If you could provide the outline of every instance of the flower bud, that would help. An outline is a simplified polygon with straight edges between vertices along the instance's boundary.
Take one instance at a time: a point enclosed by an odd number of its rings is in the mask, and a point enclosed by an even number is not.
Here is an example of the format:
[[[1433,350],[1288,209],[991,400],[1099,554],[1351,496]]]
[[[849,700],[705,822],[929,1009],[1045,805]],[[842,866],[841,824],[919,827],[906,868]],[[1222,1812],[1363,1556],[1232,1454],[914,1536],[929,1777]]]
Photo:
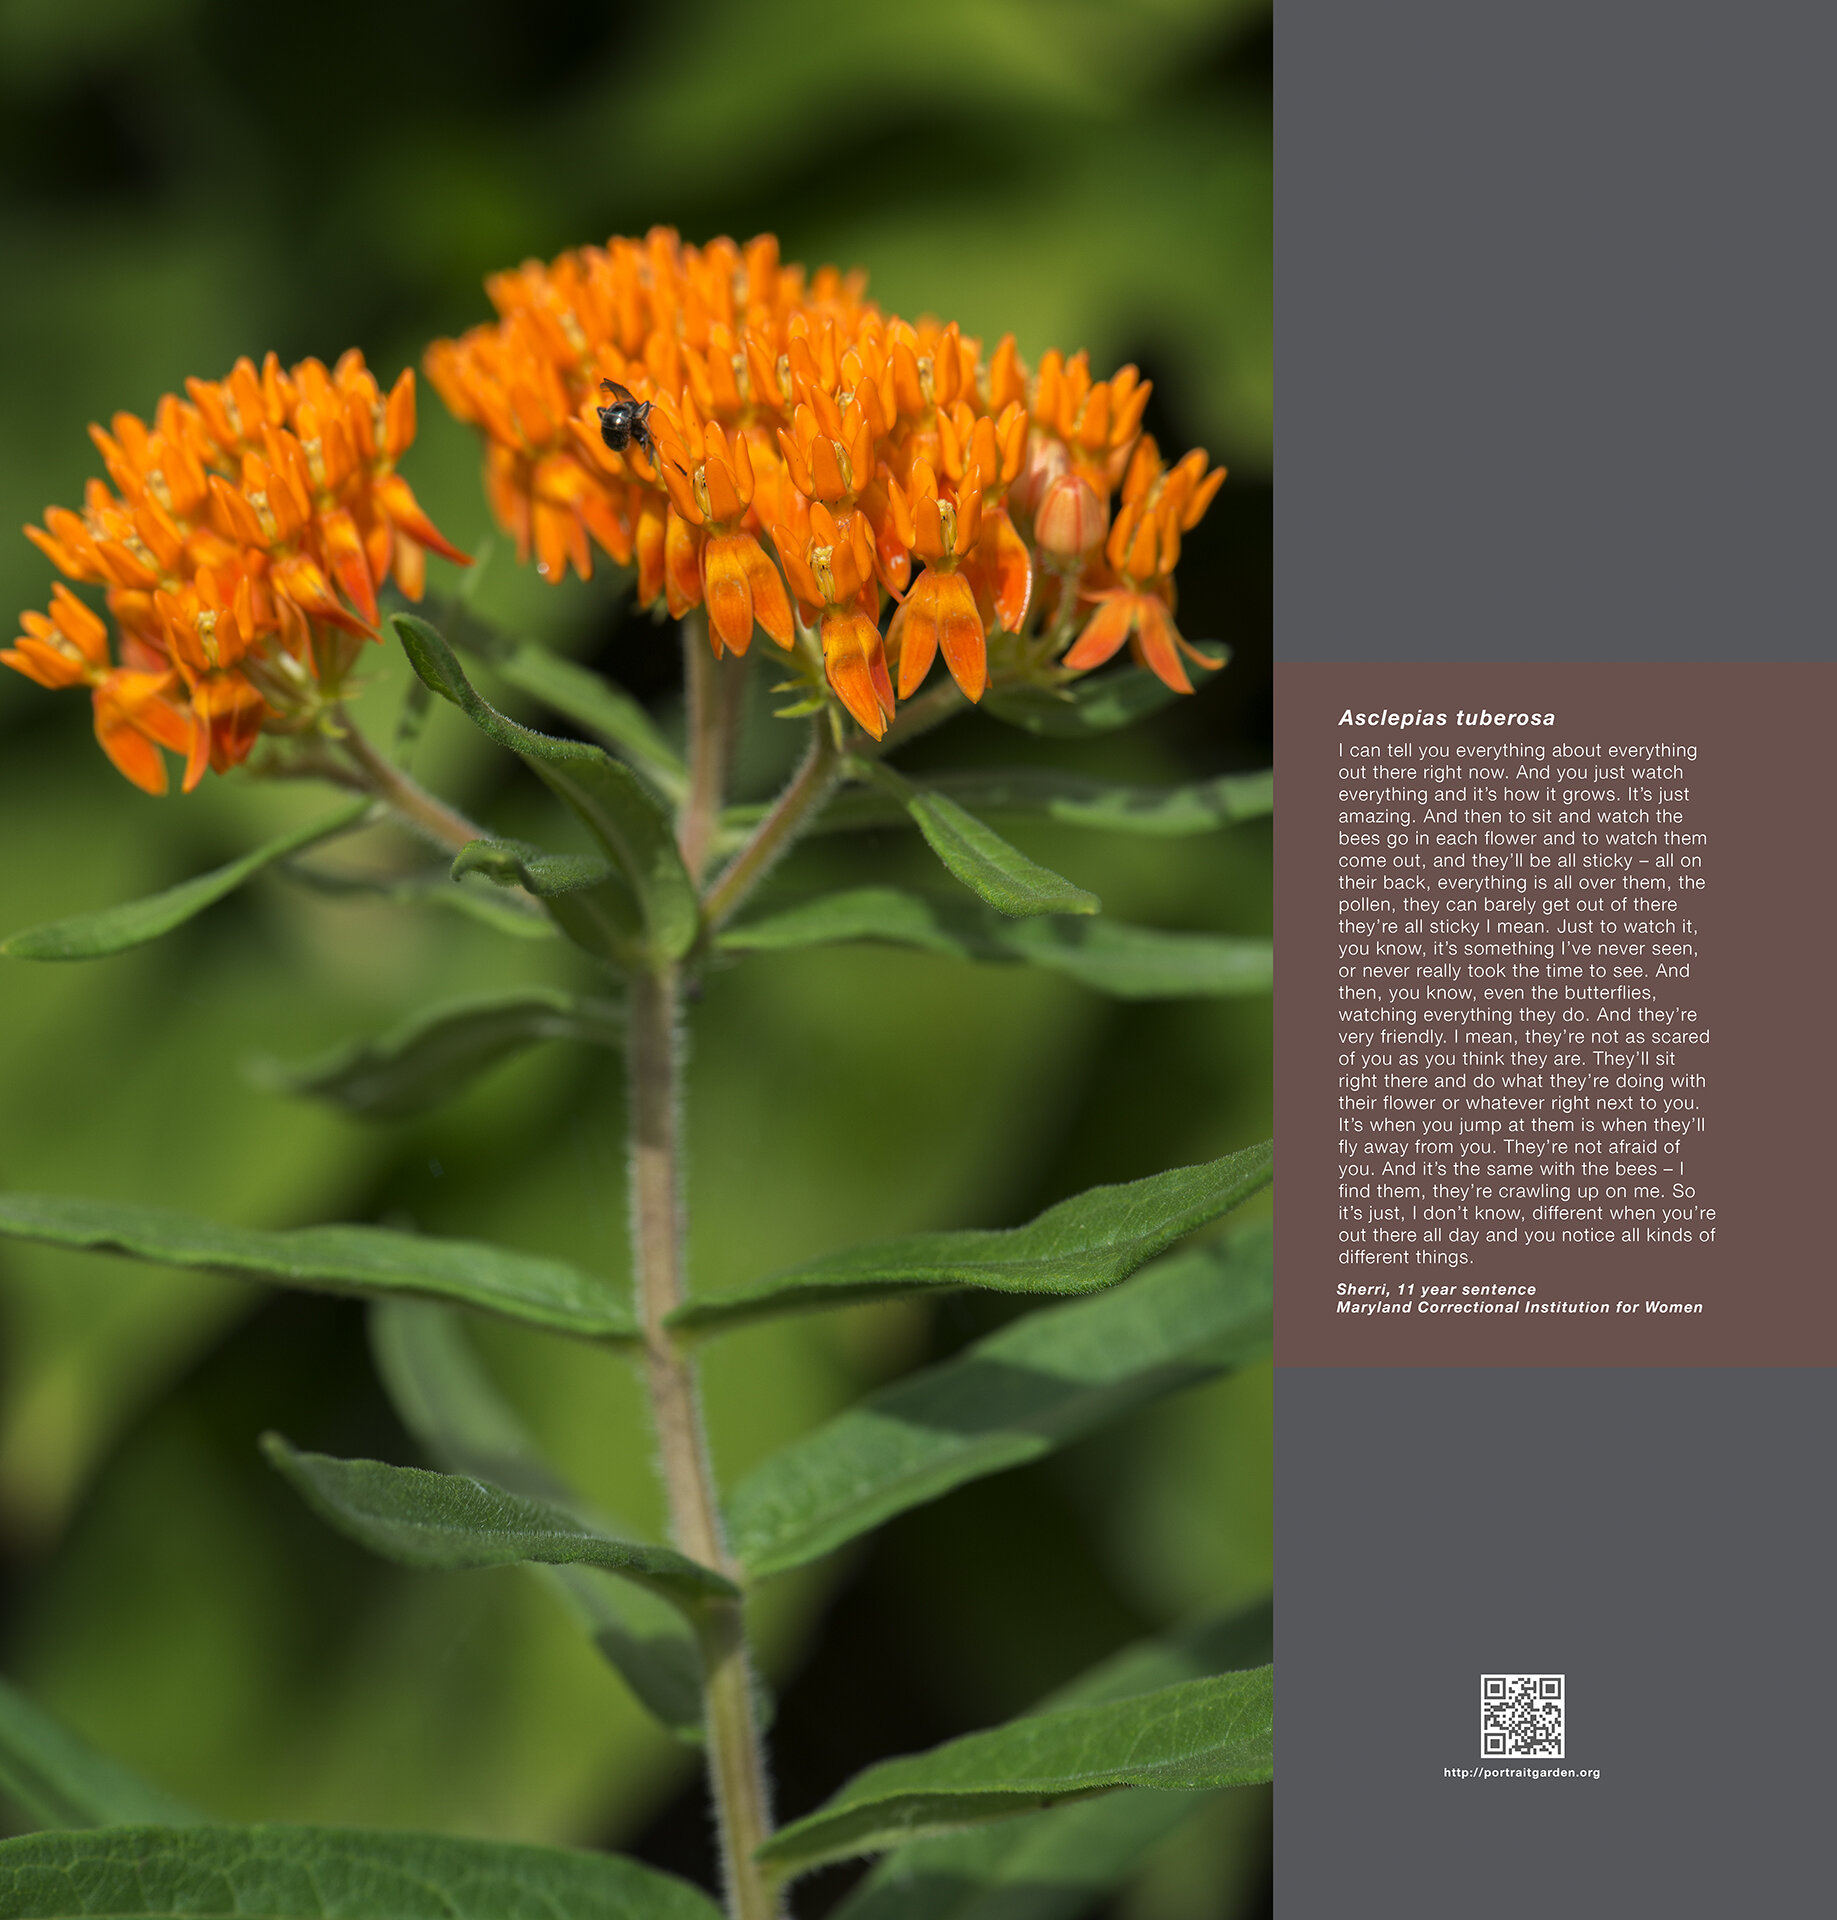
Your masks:
[[[1100,545],[1109,529],[1108,506],[1086,479],[1076,473],[1066,473],[1053,480],[1046,490],[1035,514],[1035,540],[1044,553],[1065,562],[1079,561]]]
[[[1063,441],[1053,434],[1036,431],[1029,432],[1024,462],[1009,491],[1008,497],[1013,506],[1025,514],[1034,512],[1052,482],[1069,469],[1069,453]]]

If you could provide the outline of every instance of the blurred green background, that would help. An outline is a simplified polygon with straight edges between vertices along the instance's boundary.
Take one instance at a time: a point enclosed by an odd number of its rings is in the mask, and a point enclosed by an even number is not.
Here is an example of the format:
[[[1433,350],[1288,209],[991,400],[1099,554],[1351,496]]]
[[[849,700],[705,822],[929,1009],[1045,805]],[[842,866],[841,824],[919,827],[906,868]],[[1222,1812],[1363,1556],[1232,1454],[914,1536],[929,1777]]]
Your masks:
[[[287,360],[360,346],[383,377],[486,313],[480,277],[519,258],[665,221],[694,239],[775,229],[789,258],[865,265],[882,304],[1043,348],[1090,346],[1099,372],[1132,358],[1158,383],[1149,424],[1173,452],[1203,442],[1232,476],[1181,565],[1183,630],[1237,649],[1220,681],[1140,732],[1069,750],[969,719],[926,741],[914,765],[1034,759],[1149,781],[1267,765],[1270,532],[1270,16],[1258,0],[939,0],[924,11],[734,0],[632,10],[561,0],[255,9],[218,0],[0,0],[0,525],[35,519],[100,469],[82,427],[272,346]],[[0,1267],[0,1671],[158,1781],[230,1816],[349,1820],[617,1845],[704,1876],[706,1817],[688,1759],[653,1729],[548,1595],[510,1573],[443,1579],[385,1569],[317,1526],[252,1451],[264,1426],[333,1452],[414,1459],[372,1377],[360,1308],[104,1260],[6,1247]],[[152,949],[83,967],[0,965],[0,1185],[171,1203],[254,1224],[382,1218],[511,1242],[624,1272],[621,1096],[614,1068],[542,1049],[427,1122],[369,1126],[259,1090],[247,1065],[383,1028],[424,995],[583,976],[578,956],[439,914],[325,900],[271,877]],[[764,958],[713,979],[696,1019],[690,1132],[695,1284],[713,1290],[848,1241],[931,1225],[1005,1225],[1074,1190],[1223,1152],[1269,1132],[1268,1002],[1114,1004],[1050,976],[861,948]],[[1269,1374],[1262,1368],[1171,1401],[1041,1465],[972,1487],[768,1593],[759,1625],[781,1704],[776,1760],[781,1809],[804,1812],[862,1763],[1001,1719],[1134,1635],[1269,1591]],[[211,779],[194,797],[148,800],[112,773],[89,737],[87,704],[0,674],[0,932],[172,883],[325,806],[321,795]],[[715,1345],[706,1380],[718,1464],[726,1478],[882,1377],[988,1331],[1002,1309],[969,1299],[789,1323]],[[1267,933],[1269,834],[1252,826],[1184,842],[1015,831],[1026,849],[1146,924]],[[658,1524],[634,1384],[616,1359],[480,1323],[480,1350],[568,1471],[610,1509]],[[497,551],[477,584],[480,609],[594,662],[667,712],[680,674],[668,633],[625,618],[622,579],[546,589]],[[1267,1909],[1267,1795],[1236,1793],[1166,1843],[1113,1912],[1130,1920],[1200,1920]],[[544,835],[541,794],[445,712],[432,721],[419,770],[496,828]],[[447,533],[474,551],[489,540],[473,447],[426,389],[409,476]],[[909,836],[831,838],[795,857],[781,891],[925,870]],[[43,606],[48,569],[15,537],[0,538],[0,605]],[[384,727],[406,669],[378,649],[372,703]],[[756,783],[792,744],[765,721],[749,753]],[[800,1900],[814,1914],[848,1882],[832,1871]]]

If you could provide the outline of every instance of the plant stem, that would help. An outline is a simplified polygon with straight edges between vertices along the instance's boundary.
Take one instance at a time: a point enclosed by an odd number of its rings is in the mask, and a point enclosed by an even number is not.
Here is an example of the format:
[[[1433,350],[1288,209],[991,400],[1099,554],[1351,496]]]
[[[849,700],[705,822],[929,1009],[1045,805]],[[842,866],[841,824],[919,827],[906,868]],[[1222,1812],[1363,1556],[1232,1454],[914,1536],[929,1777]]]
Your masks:
[[[693,882],[699,884],[719,828],[726,780],[737,728],[743,682],[744,660],[716,660],[707,644],[706,621],[691,614],[682,621],[690,779],[679,817],[678,838],[684,862]]]
[[[673,1535],[683,1553],[732,1576],[736,1571],[725,1546],[707,1453],[694,1363],[674,1341],[664,1321],[684,1297],[679,1136],[681,1056],[678,1028],[679,977],[673,967],[635,973],[630,990],[627,1045],[631,1151],[631,1218],[648,1387]],[[705,1601],[695,1623],[702,1658],[707,1760],[720,1837],[729,1920],[775,1920],[781,1909],[752,1854],[772,1831],[764,1759],[754,1712],[753,1685],[740,1600]]]
[[[405,823],[443,849],[455,853],[474,840],[487,837],[482,829],[418,785],[405,771],[379,752],[349,717],[341,712],[338,717],[337,744],[356,771],[360,787],[393,809]]]
[[[704,895],[704,922],[711,932],[730,918],[773,864],[786,851],[798,831],[826,799],[838,773],[839,760],[826,713],[816,715],[809,751],[792,779],[752,835]]]

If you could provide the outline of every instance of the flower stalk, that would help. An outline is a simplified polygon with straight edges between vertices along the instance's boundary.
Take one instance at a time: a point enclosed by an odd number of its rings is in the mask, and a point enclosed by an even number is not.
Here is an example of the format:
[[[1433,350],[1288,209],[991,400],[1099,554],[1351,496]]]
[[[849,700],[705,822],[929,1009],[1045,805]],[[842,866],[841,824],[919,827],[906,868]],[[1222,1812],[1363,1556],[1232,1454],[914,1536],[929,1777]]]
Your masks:
[[[487,837],[484,830],[430,793],[375,747],[347,715],[338,713],[336,742],[356,775],[355,784],[391,808],[404,823],[443,850],[455,854],[472,841]]]
[[[841,763],[827,713],[816,715],[809,749],[798,770],[749,839],[706,892],[702,905],[705,927],[712,933],[729,920],[826,800],[838,776]]]
[[[718,833],[727,778],[737,733],[744,685],[744,656],[717,660],[707,642],[704,620],[691,614],[681,622],[685,669],[690,779],[679,819],[679,844],[690,879],[699,885]]]

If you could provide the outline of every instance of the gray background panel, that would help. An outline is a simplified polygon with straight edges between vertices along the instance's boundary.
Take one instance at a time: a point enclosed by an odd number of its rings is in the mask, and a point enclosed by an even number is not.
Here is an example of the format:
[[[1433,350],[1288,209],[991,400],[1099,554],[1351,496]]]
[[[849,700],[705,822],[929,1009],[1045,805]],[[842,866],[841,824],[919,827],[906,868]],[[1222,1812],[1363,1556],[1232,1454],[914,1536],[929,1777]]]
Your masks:
[[[1828,88],[1837,64],[1837,8],[1777,0],[1732,9],[1702,0],[1549,0],[1533,8],[1479,0],[1283,0],[1277,12],[1276,343],[1279,394],[1276,659],[1804,659],[1833,657],[1832,529],[1837,499],[1837,259],[1829,242],[1837,131]]]
[[[1626,1920],[1808,1915],[1830,1911],[1830,1808],[1837,1775],[1828,1709],[1836,1568],[1830,1478],[1837,1451],[1837,1396],[1829,1369],[1370,1369],[1288,1367],[1278,1372],[1276,1913],[1280,1920],[1472,1920]],[[1567,1765],[1602,1769],[1598,1780],[1446,1780],[1442,1769],[1479,1763],[1479,1675],[1491,1671],[1565,1673],[1569,1685]]]

